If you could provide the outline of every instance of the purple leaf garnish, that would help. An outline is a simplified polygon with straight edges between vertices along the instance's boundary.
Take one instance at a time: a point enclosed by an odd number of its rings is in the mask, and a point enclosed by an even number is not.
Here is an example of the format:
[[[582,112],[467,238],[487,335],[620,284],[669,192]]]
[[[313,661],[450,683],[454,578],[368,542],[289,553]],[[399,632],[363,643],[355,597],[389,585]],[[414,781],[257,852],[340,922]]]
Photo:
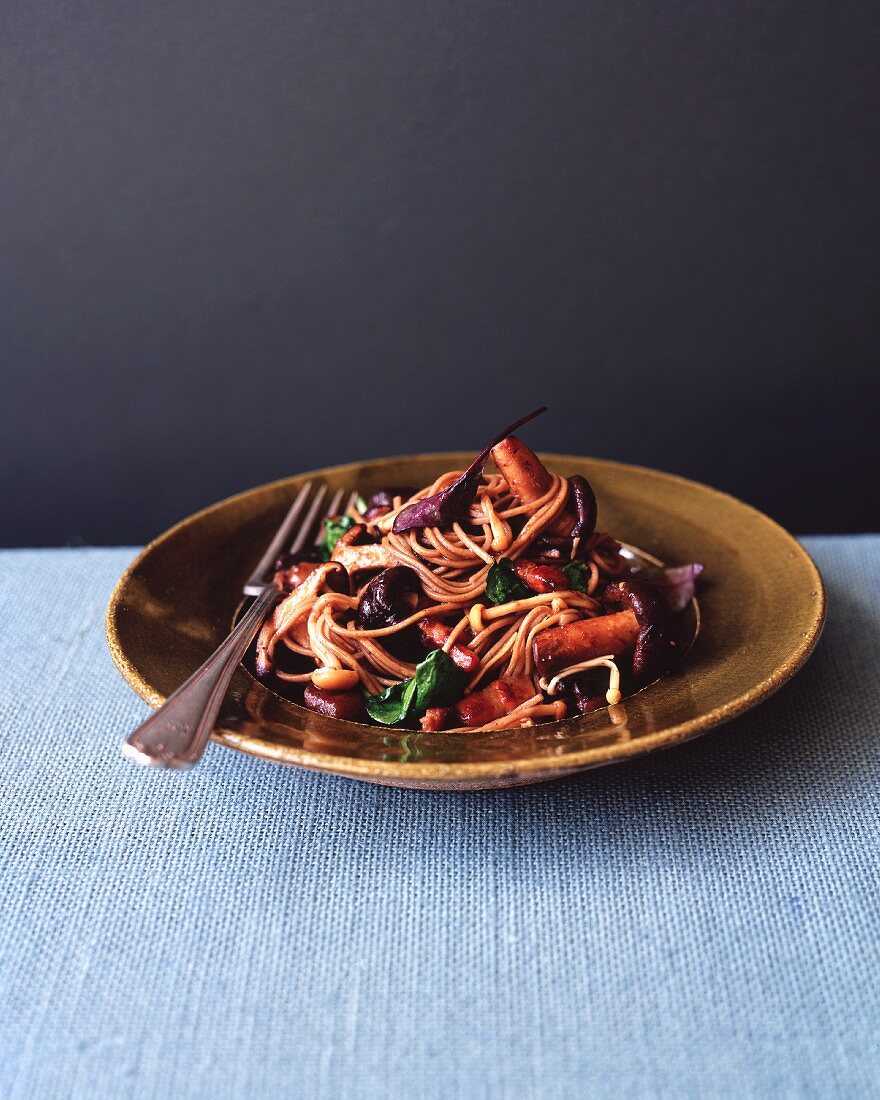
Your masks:
[[[490,444],[478,454],[468,468],[454,483],[437,493],[403,508],[396,517],[393,524],[393,533],[401,533],[410,529],[431,526],[444,526],[466,515],[476,495],[480,479],[492,448],[510,435],[517,429],[547,410],[546,405],[518,420],[494,438]]]
[[[690,563],[684,565],[665,568],[649,566],[633,569],[633,575],[661,590],[672,610],[681,612],[694,597],[696,579],[703,570],[703,565],[699,563]]]

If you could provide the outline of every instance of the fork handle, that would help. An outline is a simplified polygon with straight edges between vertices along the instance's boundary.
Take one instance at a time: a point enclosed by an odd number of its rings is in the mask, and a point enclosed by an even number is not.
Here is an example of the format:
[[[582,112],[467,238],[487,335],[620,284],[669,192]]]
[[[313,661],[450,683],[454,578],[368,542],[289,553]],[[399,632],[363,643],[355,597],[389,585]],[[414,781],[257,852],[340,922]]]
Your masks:
[[[204,753],[228,686],[244,654],[269,612],[283,595],[273,584],[261,591],[237,625],[207,661],[122,743],[121,750],[127,758],[141,765],[186,770],[194,766]]]

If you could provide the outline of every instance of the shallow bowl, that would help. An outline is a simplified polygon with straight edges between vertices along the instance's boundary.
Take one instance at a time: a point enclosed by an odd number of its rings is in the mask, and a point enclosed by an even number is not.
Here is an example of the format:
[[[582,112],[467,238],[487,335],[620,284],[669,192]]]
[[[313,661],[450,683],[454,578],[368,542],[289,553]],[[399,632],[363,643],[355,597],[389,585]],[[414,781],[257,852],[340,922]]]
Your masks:
[[[544,454],[545,464],[562,475],[582,474],[592,483],[599,501],[599,528],[667,563],[698,561],[705,565],[699,592],[702,628],[683,667],[614,707],[543,726],[470,735],[388,730],[325,718],[279,697],[240,668],[230,688],[213,737],[219,744],[260,758],[377,783],[427,789],[495,788],[543,781],[669,747],[701,734],[759,704],[797,672],[816,645],[824,622],[825,594],[819,571],[800,544],[767,516],[726,494],[676,476],[610,461]],[[464,468],[473,456],[467,452],[397,457],[327,468],[258,487],[225,500],[182,521],[147,546],[119,580],[108,606],[106,625],[111,654],[125,679],[150,705],[157,706],[205,660],[229,630],[241,601],[241,588],[298,488],[309,478],[367,493],[388,484],[428,484],[445,470]]]

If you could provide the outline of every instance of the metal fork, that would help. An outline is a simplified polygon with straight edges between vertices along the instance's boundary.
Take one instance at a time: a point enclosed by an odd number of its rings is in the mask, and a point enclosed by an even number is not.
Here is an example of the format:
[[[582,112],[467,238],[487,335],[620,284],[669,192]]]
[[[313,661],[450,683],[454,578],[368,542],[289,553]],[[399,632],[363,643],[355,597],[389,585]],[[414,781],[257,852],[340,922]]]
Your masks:
[[[316,543],[320,540],[321,524],[318,520],[328,487],[321,485],[308,504],[313,485],[310,481],[301,489],[258,564],[244,586],[243,593],[256,598],[226,639],[193,675],[180,687],[122,743],[121,750],[127,758],[141,765],[186,770],[194,766],[204,753],[228,686],[241,660],[260,627],[284,594],[273,583],[274,563],[285,547],[294,558],[301,552],[312,534]],[[339,489],[321,518],[338,514],[345,492]],[[349,508],[358,495],[352,492],[345,507]],[[297,534],[287,546],[294,530]]]

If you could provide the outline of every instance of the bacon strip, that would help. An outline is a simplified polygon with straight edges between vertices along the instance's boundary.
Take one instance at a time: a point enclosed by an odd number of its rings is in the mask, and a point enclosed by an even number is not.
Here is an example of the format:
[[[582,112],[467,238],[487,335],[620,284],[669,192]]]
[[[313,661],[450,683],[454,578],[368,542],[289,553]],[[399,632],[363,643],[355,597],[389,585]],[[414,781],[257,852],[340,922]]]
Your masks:
[[[435,649],[443,647],[451,634],[452,628],[437,618],[429,617],[419,621],[419,627],[423,637],[423,643],[429,648]],[[465,645],[454,643],[448,651],[450,657],[457,666],[466,672],[472,673],[479,667],[480,657],[474,650]]]
[[[356,722],[367,722],[367,716],[362,695],[356,691],[347,691],[331,692],[316,687],[312,684],[308,684],[304,691],[304,702],[306,707],[318,713],[332,718]]]
[[[553,591],[571,590],[573,586],[569,577],[557,566],[521,559],[514,564],[514,571],[519,579],[532,591],[538,593],[545,593]]]
[[[427,709],[424,715],[420,721],[421,728],[427,732],[436,732],[444,729],[452,725],[455,718],[455,711],[450,707],[433,707]]]
[[[453,707],[461,725],[473,728],[480,727],[506,715],[515,708],[535,695],[535,689],[530,677],[509,677],[496,680],[480,690],[464,697]]]
[[[535,664],[540,674],[545,677],[570,665],[605,655],[618,656],[634,647],[639,636],[639,622],[631,609],[546,630],[537,635],[533,644]]]
[[[550,490],[553,478],[538,456],[516,436],[510,436],[492,449],[492,458],[514,496],[524,504],[531,503],[546,495]],[[545,534],[549,535],[568,536],[571,532],[575,519],[573,502],[570,498],[562,511],[546,529]]]
[[[492,449],[492,457],[499,471],[505,479],[512,493],[523,503],[530,503],[546,495],[551,487],[553,477],[534,452],[515,436],[510,436]]]

